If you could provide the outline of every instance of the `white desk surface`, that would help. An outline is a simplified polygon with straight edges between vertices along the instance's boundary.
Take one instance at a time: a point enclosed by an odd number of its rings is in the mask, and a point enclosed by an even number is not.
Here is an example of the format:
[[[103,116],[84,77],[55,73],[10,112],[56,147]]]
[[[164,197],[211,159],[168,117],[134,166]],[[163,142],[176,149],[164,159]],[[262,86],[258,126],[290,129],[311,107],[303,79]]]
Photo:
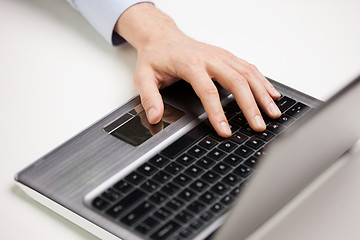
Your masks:
[[[14,174],[136,94],[132,81],[136,58],[136,52],[127,44],[116,48],[108,45],[86,21],[64,1],[56,0],[0,0],[0,104],[1,114],[0,154],[1,163],[0,186],[1,196],[0,213],[1,239],[98,239],[90,234],[27,197],[13,182]],[[173,17],[184,31],[195,38],[227,49],[258,66],[264,74],[292,87],[324,100],[333,92],[360,73],[360,2],[356,0],[308,0],[298,1],[276,0],[241,1],[183,0],[179,1],[157,0],[157,5]],[[346,165],[303,202],[263,239],[360,239],[360,155],[358,151]]]

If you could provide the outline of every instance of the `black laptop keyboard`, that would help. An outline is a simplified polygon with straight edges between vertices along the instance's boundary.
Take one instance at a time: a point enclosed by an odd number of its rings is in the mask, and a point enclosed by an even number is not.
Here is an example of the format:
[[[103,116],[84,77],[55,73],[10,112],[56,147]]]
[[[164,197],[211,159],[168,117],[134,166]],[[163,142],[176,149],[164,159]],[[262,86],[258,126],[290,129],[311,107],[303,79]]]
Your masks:
[[[276,102],[283,115],[276,120],[263,116],[268,128],[264,132],[258,133],[252,130],[234,100],[223,107],[233,133],[229,139],[220,138],[211,128],[208,123],[202,123],[187,133],[168,147],[101,194],[92,201],[92,207],[105,216],[132,229],[140,235],[147,239],[161,240],[166,239],[190,239],[228,210],[238,194],[251,175],[256,165],[266,153],[267,144],[310,109],[309,107],[288,97],[284,96]]]

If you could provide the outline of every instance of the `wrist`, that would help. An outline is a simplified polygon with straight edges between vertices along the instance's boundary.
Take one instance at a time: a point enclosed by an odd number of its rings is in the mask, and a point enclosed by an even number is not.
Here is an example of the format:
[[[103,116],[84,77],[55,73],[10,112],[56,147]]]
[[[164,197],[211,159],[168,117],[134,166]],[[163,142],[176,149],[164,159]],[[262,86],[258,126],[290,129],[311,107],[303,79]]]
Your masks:
[[[155,7],[152,3],[140,3],[134,5],[128,9],[121,15],[116,24],[114,30],[118,33],[125,39],[134,47],[139,51],[143,48],[150,44],[151,42],[163,39],[165,35],[172,34],[177,35],[182,33],[177,27],[174,21],[168,16]]]

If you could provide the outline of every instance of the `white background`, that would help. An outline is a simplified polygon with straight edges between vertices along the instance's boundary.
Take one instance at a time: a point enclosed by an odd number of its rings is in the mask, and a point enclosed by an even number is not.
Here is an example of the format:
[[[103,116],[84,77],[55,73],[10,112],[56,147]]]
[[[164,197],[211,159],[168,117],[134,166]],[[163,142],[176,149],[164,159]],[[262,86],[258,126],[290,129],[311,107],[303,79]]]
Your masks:
[[[84,19],[64,1],[56,0],[0,0],[0,163],[0,205],[1,239],[98,239],[90,234],[30,199],[14,185],[13,177],[15,173],[74,135],[136,94],[131,82],[137,54],[128,44],[115,48],[106,43]],[[309,0],[297,1],[275,0],[224,0],[220,1],[204,0],[183,0],[179,1],[157,0],[157,6],[172,16],[183,31],[196,39],[225,48],[242,58],[256,65],[265,75],[308,94],[324,100],[340,87],[360,73],[360,2],[356,0]],[[360,161],[350,161],[347,165],[305,201],[283,222],[270,233],[266,239],[358,239],[360,235],[358,224],[360,220]]]

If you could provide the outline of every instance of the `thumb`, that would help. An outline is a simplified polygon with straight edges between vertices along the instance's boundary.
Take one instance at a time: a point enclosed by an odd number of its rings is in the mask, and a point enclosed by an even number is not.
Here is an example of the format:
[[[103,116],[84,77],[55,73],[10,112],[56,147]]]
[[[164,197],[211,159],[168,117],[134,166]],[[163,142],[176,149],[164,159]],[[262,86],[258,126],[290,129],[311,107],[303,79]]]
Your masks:
[[[146,113],[147,118],[150,124],[154,124],[158,123],[161,119],[164,111],[164,107],[161,95],[160,95],[158,87],[156,83],[155,73],[151,67],[140,67],[142,68],[137,68],[135,74],[134,79],[134,83],[140,95],[142,105]]]

